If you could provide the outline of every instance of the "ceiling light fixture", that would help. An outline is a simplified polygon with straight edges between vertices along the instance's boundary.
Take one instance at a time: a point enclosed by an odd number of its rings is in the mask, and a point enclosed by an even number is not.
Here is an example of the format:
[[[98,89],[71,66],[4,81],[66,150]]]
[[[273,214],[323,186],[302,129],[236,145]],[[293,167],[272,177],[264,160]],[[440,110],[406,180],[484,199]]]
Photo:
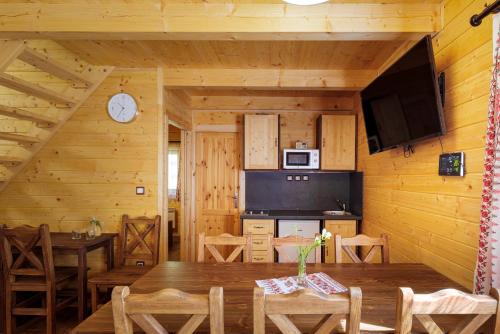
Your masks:
[[[327,2],[329,0],[283,0],[287,3],[295,5],[304,5],[302,6],[309,5],[315,5]]]

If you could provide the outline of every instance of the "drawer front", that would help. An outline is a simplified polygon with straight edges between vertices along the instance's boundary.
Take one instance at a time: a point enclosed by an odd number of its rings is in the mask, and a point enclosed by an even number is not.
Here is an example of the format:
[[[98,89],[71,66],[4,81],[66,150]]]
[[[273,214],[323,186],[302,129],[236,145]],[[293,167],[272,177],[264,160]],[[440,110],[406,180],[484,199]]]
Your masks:
[[[268,252],[266,251],[252,251],[252,262],[257,263],[264,263],[269,261],[267,261],[268,257]]]
[[[243,223],[243,233],[246,234],[270,234],[268,233],[274,234],[274,220],[244,220]]]
[[[257,251],[261,250],[266,251],[270,248],[268,235],[257,235],[253,234],[252,237],[252,251]]]

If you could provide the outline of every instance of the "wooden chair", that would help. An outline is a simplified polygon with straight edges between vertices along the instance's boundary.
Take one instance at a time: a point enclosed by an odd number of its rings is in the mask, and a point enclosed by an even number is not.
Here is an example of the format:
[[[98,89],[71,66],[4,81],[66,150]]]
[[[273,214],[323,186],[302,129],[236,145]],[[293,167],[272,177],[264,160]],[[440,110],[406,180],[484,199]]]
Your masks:
[[[55,333],[56,325],[55,320],[56,312],[76,301],[76,293],[68,294],[62,290],[67,284],[77,279],[77,267],[54,267],[51,239],[48,225],[44,224],[37,228],[25,226],[10,229],[6,228],[0,228],[0,253],[2,262],[5,287],[5,324],[6,334],[16,333],[16,316],[46,316],[46,333]],[[35,292],[31,297],[20,300],[17,295],[18,292]],[[42,300],[41,306],[33,306],[41,294]]]
[[[224,334],[224,312],[223,287],[212,287],[208,295],[200,295],[190,294],[174,289],[166,289],[156,292],[148,294],[130,294],[129,287],[118,286],[113,289],[112,296],[112,302],[115,333],[120,334],[132,334],[134,322],[143,330],[147,333],[169,333],[152,315],[191,315],[190,319],[175,333],[184,334],[193,333],[208,315],[210,318],[210,333],[215,334]]]
[[[287,237],[273,238],[271,234],[269,238],[269,242],[271,245],[271,250],[269,253],[269,262],[274,262],[274,250],[276,250],[278,254],[284,256],[284,263],[294,263],[298,261],[296,257],[291,259],[284,251],[283,247],[291,247],[308,246],[312,244],[315,240],[315,238],[307,238],[294,235],[286,236]],[[321,263],[321,247],[317,247],[315,250],[314,263]]]
[[[265,329],[266,315],[278,328],[283,333],[287,333],[299,334],[301,333],[287,315],[325,315],[310,333],[320,334],[321,333],[330,333],[339,325],[341,320],[346,319],[346,334],[359,334],[361,312],[362,296],[361,289],[356,287],[351,287],[349,290],[349,295],[345,294],[329,295],[320,294],[311,289],[302,289],[290,294],[282,295],[264,295],[264,288],[254,288],[254,334],[265,334]]]
[[[413,315],[427,331],[432,334],[442,334],[443,332],[430,316],[433,315],[464,315],[463,319],[457,323],[457,327],[449,333],[471,334],[475,333],[488,319],[492,318],[494,322],[493,333],[500,333],[499,291],[496,289],[491,290],[493,297],[481,295],[468,294],[454,289],[447,289],[429,294],[415,294],[411,288],[399,288],[398,292],[397,307],[397,313],[395,334],[411,334]]]
[[[342,251],[345,251],[354,263],[369,263],[373,258],[376,253],[377,248],[381,248],[381,259],[382,263],[389,263],[389,243],[387,234],[383,234],[378,238],[374,238],[361,234],[355,236],[350,238],[343,238],[338,233],[335,237],[335,251],[336,263],[342,263]],[[361,246],[369,246],[371,247],[363,260],[358,257],[351,247]]]
[[[205,248],[207,248],[210,254],[215,258],[216,262],[224,263],[225,262],[232,262],[242,253],[244,253],[244,259],[250,259],[252,240],[251,235],[241,236],[236,236],[226,233],[216,236],[206,236],[205,233],[200,233],[198,241],[198,262],[205,262]],[[227,258],[224,258],[216,247],[217,246],[236,246],[236,247]]]
[[[91,293],[92,313],[98,309],[99,299],[99,289],[108,289],[120,285],[130,285],[152,268],[159,263],[159,249],[160,227],[161,219],[158,215],[152,219],[144,217],[130,219],[127,215],[123,215],[122,221],[119,250],[119,267],[113,269],[109,271],[98,274],[88,280]]]

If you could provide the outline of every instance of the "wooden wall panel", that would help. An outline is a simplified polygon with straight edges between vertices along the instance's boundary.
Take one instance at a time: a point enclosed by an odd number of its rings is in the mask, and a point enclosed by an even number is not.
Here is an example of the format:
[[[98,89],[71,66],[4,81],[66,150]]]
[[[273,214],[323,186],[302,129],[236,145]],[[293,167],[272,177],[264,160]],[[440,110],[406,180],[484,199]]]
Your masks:
[[[43,223],[49,224],[52,231],[70,231],[77,228],[85,228],[90,217],[95,216],[103,222],[104,231],[118,232],[122,214],[152,216],[157,214],[157,155],[158,137],[157,106],[157,71],[123,71],[112,73],[84,104],[39,153],[27,167],[7,187],[0,195],[0,222],[11,226],[23,224],[37,225]],[[113,121],[107,116],[106,105],[110,95],[122,91],[130,92],[137,100],[140,113],[135,122],[128,124],[119,124]],[[91,266],[93,270],[102,268],[102,262],[97,254],[91,257]],[[145,186],[147,193],[143,196],[135,196],[135,186]]]
[[[415,145],[415,154],[405,159],[401,148],[369,156],[362,117],[359,113],[358,168],[365,173],[363,232],[372,235],[388,233],[391,239],[391,261],[396,262],[423,262],[468,288],[472,288],[478,240],[480,201],[487,111],[492,58],[491,17],[486,19],[479,28],[474,28],[469,25],[470,16],[482,10],[483,3],[455,0],[446,0],[444,4],[444,29],[433,40],[437,70],[446,72],[446,95],[445,116],[448,133],[440,139],[432,139]],[[464,151],[466,156],[466,177],[438,177],[438,156],[442,152]],[[359,100],[355,99],[356,109],[359,110]]]

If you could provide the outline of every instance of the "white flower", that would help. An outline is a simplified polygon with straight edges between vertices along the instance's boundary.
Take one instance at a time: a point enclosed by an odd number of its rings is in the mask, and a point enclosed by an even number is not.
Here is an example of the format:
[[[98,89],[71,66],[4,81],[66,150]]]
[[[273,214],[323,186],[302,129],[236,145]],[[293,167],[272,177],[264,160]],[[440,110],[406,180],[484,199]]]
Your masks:
[[[330,239],[332,235],[330,231],[329,233],[326,229],[323,229],[322,232],[322,239]]]

